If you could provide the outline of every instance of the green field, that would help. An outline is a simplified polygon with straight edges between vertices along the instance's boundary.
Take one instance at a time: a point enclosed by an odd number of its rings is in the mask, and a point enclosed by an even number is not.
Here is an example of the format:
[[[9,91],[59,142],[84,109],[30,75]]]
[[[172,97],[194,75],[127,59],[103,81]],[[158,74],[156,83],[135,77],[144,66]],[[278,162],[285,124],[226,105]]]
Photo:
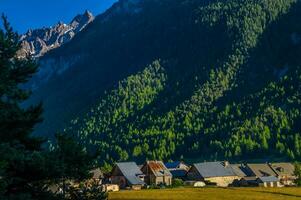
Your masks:
[[[109,194],[109,200],[153,200],[151,199],[160,200],[198,200],[241,200],[239,199],[248,200],[288,200],[301,199],[301,188],[182,188],[178,189],[151,190],[131,191],[122,191]]]

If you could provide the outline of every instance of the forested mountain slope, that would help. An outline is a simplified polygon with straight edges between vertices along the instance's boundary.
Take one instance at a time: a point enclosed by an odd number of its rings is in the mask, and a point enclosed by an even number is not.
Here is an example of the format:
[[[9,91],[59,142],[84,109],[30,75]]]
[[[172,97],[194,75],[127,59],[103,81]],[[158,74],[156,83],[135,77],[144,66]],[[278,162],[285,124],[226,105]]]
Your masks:
[[[64,127],[66,132],[73,134],[89,147],[99,150],[102,161],[158,159],[201,158],[206,159],[233,159],[254,158],[270,156],[299,159],[301,155],[300,125],[301,121],[301,73],[300,69],[301,55],[301,3],[296,0],[159,0],[146,0],[128,1],[124,0],[117,3],[103,15],[97,17],[91,25],[71,42],[61,48],[46,55],[45,59],[65,59],[71,56],[80,55],[79,59],[71,69],[36,93],[36,99],[45,98],[46,120],[41,129],[51,132]]]

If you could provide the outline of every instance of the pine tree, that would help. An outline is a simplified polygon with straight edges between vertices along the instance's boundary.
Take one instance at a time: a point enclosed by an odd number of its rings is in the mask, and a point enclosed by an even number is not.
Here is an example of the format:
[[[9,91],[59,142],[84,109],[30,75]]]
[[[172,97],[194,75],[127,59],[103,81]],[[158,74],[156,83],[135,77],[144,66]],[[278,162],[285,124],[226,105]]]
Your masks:
[[[27,150],[39,150],[42,142],[41,140],[33,137],[31,135],[33,129],[36,124],[41,121],[42,106],[40,105],[30,107],[26,109],[20,107],[20,103],[21,103],[28,99],[30,95],[30,91],[21,89],[22,84],[27,82],[37,70],[37,64],[28,58],[26,59],[18,59],[16,55],[20,47],[19,37],[17,33],[14,33],[6,18],[2,17],[4,24],[4,30],[0,30],[0,110],[0,135],[2,143],[6,143],[12,146],[20,145]]]
[[[49,185],[56,183],[60,183],[65,179],[78,181],[82,181],[92,176],[89,172],[93,165],[94,157],[90,156],[81,145],[76,142],[72,138],[65,135],[57,135],[57,142],[50,151],[42,149],[43,139],[32,136],[33,129],[36,124],[42,121],[42,105],[32,106],[25,108],[19,105],[30,97],[30,91],[23,89],[25,84],[34,74],[37,70],[37,64],[29,58],[22,59],[17,57],[18,52],[20,48],[19,36],[12,29],[5,16],[2,16],[4,29],[0,31],[0,139],[0,200],[10,199],[35,200],[67,199],[70,194],[62,197],[57,196],[49,191]],[[88,195],[93,194],[96,190],[89,190]],[[107,195],[102,194],[105,200]]]
[[[47,174],[42,167],[45,161],[41,147],[43,140],[32,136],[32,132],[35,125],[41,121],[42,105],[32,106],[24,108],[19,105],[30,97],[30,91],[22,89],[22,85],[28,81],[37,70],[37,66],[35,62],[28,58],[24,59],[19,59],[16,54],[20,48],[19,36],[12,29],[5,16],[2,16],[3,24],[3,28],[0,32],[0,140],[0,171],[3,183],[0,183],[1,187],[2,199],[9,198],[33,199],[46,198],[47,193],[41,180],[46,180]]]

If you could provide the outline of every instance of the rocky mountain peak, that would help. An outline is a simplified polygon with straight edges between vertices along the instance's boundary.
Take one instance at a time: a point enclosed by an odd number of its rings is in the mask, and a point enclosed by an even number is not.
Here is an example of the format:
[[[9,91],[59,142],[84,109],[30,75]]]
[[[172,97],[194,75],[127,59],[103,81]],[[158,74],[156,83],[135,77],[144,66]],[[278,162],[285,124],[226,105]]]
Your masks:
[[[86,10],[84,14],[80,14],[74,17],[72,21],[70,22],[70,26],[74,28],[76,31],[80,31],[84,28],[85,28],[87,24],[88,24],[94,20],[94,17],[92,13],[87,10]]]
[[[53,49],[57,48],[69,41],[79,32],[83,30],[86,26],[94,20],[94,17],[91,12],[85,10],[85,13],[77,15],[69,24],[65,24],[64,22],[60,21],[55,25],[51,27],[45,27],[38,29],[33,30],[29,30],[23,35],[20,38],[22,44],[22,48],[19,53],[19,57],[23,57],[30,56],[37,58],[43,55],[49,51]]]

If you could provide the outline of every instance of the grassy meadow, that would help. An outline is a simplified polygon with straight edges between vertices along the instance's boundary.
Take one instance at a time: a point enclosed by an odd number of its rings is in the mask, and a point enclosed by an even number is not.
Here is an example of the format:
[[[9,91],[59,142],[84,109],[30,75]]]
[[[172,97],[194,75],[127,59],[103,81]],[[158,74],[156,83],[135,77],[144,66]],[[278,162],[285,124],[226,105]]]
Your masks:
[[[109,194],[109,200],[187,200],[242,200],[240,199],[247,200],[294,200],[301,199],[301,188],[181,188],[177,189],[172,189],[152,190],[130,191],[122,191]]]

